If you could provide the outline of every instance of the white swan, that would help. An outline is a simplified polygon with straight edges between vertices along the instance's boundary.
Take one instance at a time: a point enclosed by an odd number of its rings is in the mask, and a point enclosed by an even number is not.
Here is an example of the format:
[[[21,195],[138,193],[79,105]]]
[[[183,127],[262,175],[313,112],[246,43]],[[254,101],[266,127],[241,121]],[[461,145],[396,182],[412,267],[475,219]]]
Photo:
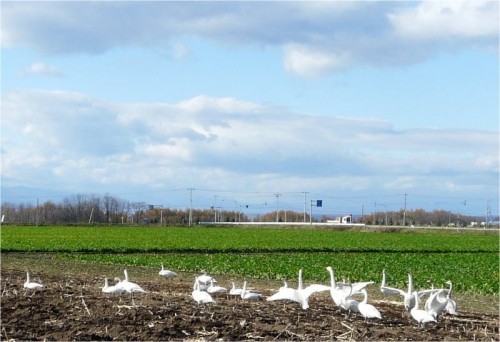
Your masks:
[[[201,304],[208,303],[215,303],[215,301],[209,293],[205,291],[200,290],[200,284],[198,278],[196,278],[192,293],[193,298],[198,304],[203,303]]]
[[[27,290],[34,290],[32,291],[40,290],[44,288],[44,285],[34,282],[30,282],[30,278],[29,273],[28,271],[26,274],[26,280],[24,284],[24,288]]]
[[[207,284],[207,285],[212,281],[216,282],[214,278],[206,273],[205,271],[203,274],[197,277],[199,283],[203,284]]]
[[[452,288],[452,283],[449,279],[446,283],[447,284],[450,286],[446,297],[448,301],[446,307],[445,306],[445,311],[449,314],[453,315],[457,315],[457,303],[451,298]]]
[[[361,290],[367,287],[367,286],[376,283],[373,281],[368,281],[366,282],[357,282],[348,284],[351,288],[351,295],[359,294],[363,294]]]
[[[116,286],[122,288],[123,290],[124,291],[132,295],[134,293],[146,293],[146,292],[142,287],[135,283],[129,281],[127,269],[124,270],[125,279],[114,286]]]
[[[302,273],[302,269],[300,269],[298,279],[298,289],[289,288],[287,283],[284,281],[284,286],[279,289],[277,293],[267,298],[268,301],[281,300],[288,300],[293,301],[299,303],[304,310],[309,308],[308,300],[311,295],[317,292],[327,291],[331,288],[328,286],[317,284],[313,284],[309,286],[304,289],[303,286]]]
[[[433,315],[436,319],[445,311],[451,314],[456,315],[456,302],[452,299],[450,294],[452,290],[452,284],[450,280],[445,283],[451,287],[448,289],[444,289],[438,290],[429,297],[425,304],[425,310]]]
[[[397,289],[389,287],[386,286],[386,271],[384,268],[382,271],[382,280],[380,288],[380,290],[383,294],[390,295],[394,294],[394,291],[397,291]]]
[[[161,270],[159,271],[159,275],[165,277],[165,279],[168,279],[177,276],[177,273],[173,271],[165,269],[164,268],[163,264],[161,264]]]
[[[242,288],[236,288],[235,282],[234,281],[230,282],[232,283],[232,287],[229,292],[230,296],[231,295],[241,296],[242,290]]]
[[[366,289],[364,288],[360,290],[364,294],[364,298],[363,301],[358,304],[358,309],[361,314],[365,317],[365,321],[372,318],[376,318],[381,319],[382,317],[380,312],[372,305],[367,303],[368,299],[368,295]]]
[[[116,285],[109,286],[108,283],[108,278],[105,278],[105,282],[103,288],[102,286],[102,291],[103,293],[107,293],[115,295],[120,294],[124,291],[122,287],[120,286],[117,287]]]
[[[207,292],[211,294],[222,293],[226,293],[227,291],[227,289],[225,287],[219,286],[214,285],[213,279],[212,281],[211,279],[209,287],[207,288]]]
[[[283,287],[282,287],[278,290],[279,291],[266,299],[268,301],[285,300],[289,300],[298,303],[302,306],[303,306],[302,302],[302,298],[297,290],[293,288]]]
[[[303,301],[302,297],[297,289],[292,288],[288,287],[288,285],[285,281],[285,286],[280,287],[277,293],[274,294],[266,299],[268,301],[284,300],[288,300],[299,303],[302,307],[303,305]]]
[[[245,280],[243,284],[243,290],[242,288],[241,298],[245,300],[259,300],[263,297],[262,296],[260,293],[256,293],[247,291],[247,281]]]
[[[414,305],[410,311],[410,315],[418,322],[419,326],[428,322],[436,322],[436,320],[433,315],[424,310],[418,309],[418,295],[416,291],[413,294],[416,300]]]
[[[413,293],[413,287],[412,274],[408,272],[408,287],[407,291],[391,287],[385,286],[385,268],[382,274],[382,284],[380,288],[381,292],[388,295],[399,295],[403,297],[403,301],[404,305],[406,311],[410,311],[414,307],[416,299],[415,295]]]
[[[341,298],[340,303],[340,308],[345,310],[349,313],[353,312],[354,313],[359,313],[359,306],[360,302],[352,298],[350,298],[350,294],[347,294],[348,292],[347,288],[351,288],[350,287],[349,285],[345,285],[344,290],[347,295],[343,298]]]
[[[199,289],[202,291],[206,291],[208,289],[210,281],[216,282],[216,280],[211,276],[209,276],[205,271],[204,273],[196,278],[198,281],[199,285]]]
[[[350,298],[346,298],[342,300],[341,305],[340,307],[345,310],[349,312],[358,313],[360,313],[359,306],[360,302],[354,299]]]
[[[312,284],[308,286],[305,288],[303,288],[303,281],[302,276],[303,272],[302,269],[299,269],[298,284],[298,288],[297,290],[301,299],[301,303],[300,303],[303,309],[307,309],[309,307],[308,300],[311,295],[315,293],[326,291],[330,291],[330,286],[328,286],[320,284]]]
[[[309,296],[313,293],[319,292],[328,291],[330,290],[330,286],[328,286],[321,284],[312,284],[303,289],[302,269],[299,270],[298,285],[298,290],[301,291]]]
[[[431,314],[437,320],[438,318],[442,313],[445,309],[447,304],[448,304],[448,300],[446,297],[447,291],[443,289],[430,295],[426,302],[424,307],[425,311]]]
[[[342,304],[343,304],[352,291],[351,287],[343,283],[336,283],[335,278],[334,272],[331,266],[325,267],[330,274],[331,285],[330,288],[330,294],[334,302],[338,307],[343,308]]]

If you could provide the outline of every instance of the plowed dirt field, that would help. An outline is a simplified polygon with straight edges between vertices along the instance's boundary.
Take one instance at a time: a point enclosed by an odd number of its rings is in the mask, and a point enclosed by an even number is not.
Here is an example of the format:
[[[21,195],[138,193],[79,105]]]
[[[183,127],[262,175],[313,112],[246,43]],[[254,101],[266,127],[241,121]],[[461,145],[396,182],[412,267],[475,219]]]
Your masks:
[[[238,297],[223,295],[216,296],[216,304],[198,305],[191,296],[194,274],[183,273],[171,280],[166,281],[154,270],[136,270],[129,268],[129,276],[149,292],[132,297],[128,295],[114,296],[104,295],[101,291],[104,277],[123,276],[122,269],[109,265],[103,266],[88,264],[73,268],[70,263],[51,265],[48,257],[43,268],[41,260],[33,261],[34,266],[27,262],[15,262],[17,256],[8,256],[1,269],[1,340],[139,340],[143,341],[176,340],[193,341],[228,340],[302,340],[321,341],[328,340],[399,341],[472,340],[499,341],[499,316],[493,313],[460,311],[458,316],[444,316],[436,323],[428,323],[422,328],[405,312],[398,298],[383,298],[375,284],[368,291],[374,299],[369,301],[378,308],[382,315],[383,319],[366,322],[361,315],[348,315],[338,311],[327,292],[314,295],[310,301],[310,308],[304,311],[294,302],[244,301]],[[263,294],[264,298],[273,294],[279,286],[278,281],[272,284],[259,280],[247,279],[252,290]],[[45,286],[44,290],[33,293],[25,293],[23,286],[27,270],[31,271],[32,280],[42,282]],[[219,285],[230,287],[230,278],[217,277]],[[492,307],[497,307],[499,303],[491,303]],[[240,286],[242,279],[235,279]]]

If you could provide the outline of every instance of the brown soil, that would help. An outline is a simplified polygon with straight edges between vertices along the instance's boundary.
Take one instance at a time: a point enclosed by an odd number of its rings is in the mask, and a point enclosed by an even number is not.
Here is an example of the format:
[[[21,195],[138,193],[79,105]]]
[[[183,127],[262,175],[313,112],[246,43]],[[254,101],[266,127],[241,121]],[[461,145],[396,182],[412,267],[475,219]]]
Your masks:
[[[7,258],[1,269],[1,340],[189,340],[193,341],[218,340],[396,340],[420,341],[439,340],[499,340],[499,314],[461,311],[458,316],[444,316],[437,322],[421,327],[405,313],[397,298],[376,299],[370,300],[381,312],[383,320],[365,322],[364,318],[358,315],[349,316],[338,311],[327,292],[312,296],[309,310],[302,310],[298,304],[289,302],[244,301],[237,297],[223,295],[216,297],[217,304],[198,305],[191,297],[194,274],[181,274],[168,282],[158,276],[157,272],[128,268],[131,280],[137,282],[150,293],[140,295],[115,297],[104,295],[101,291],[104,276],[111,278],[122,275],[122,270],[115,266],[99,266],[87,264],[87,273],[78,268],[67,268],[59,272],[31,269],[33,282],[39,280],[47,287],[42,291],[26,294],[23,288],[26,266],[11,261]],[[274,293],[279,285],[248,279],[253,291],[258,291],[266,297]],[[220,285],[230,287],[230,279],[221,276],[217,278]],[[368,290],[376,297],[377,287]],[[234,279],[240,283],[242,279]]]

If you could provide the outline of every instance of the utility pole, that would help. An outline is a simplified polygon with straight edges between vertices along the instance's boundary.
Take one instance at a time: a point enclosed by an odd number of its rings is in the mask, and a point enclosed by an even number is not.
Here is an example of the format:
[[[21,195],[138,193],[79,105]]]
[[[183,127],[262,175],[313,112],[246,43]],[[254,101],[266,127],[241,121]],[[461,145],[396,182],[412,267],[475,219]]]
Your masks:
[[[305,224],[306,220],[306,209],[307,197],[307,193],[309,193],[304,191],[303,194],[304,192],[304,214],[303,221]]]
[[[276,193],[275,195],[277,199],[276,217],[276,222],[279,222],[279,196],[283,195],[279,193]]]
[[[217,220],[217,206],[216,208],[217,201],[217,197],[219,196],[215,195],[214,198],[215,198],[214,203],[213,210],[214,208],[214,221],[216,224]]]
[[[313,200],[310,200],[310,215],[309,213],[310,219],[310,223],[312,226],[312,214]]]
[[[190,203],[189,220],[189,226],[192,226],[192,191],[196,189],[193,188],[189,188],[186,190],[189,190],[190,194]]]

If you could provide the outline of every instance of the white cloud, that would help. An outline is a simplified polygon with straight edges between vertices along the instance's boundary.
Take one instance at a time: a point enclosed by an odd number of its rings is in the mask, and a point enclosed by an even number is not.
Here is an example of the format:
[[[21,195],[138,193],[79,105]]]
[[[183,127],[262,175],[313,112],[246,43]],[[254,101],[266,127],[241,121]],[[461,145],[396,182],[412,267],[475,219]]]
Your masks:
[[[120,193],[133,186],[155,189],[176,188],[190,186],[250,191],[254,189],[327,192],[342,189],[349,191],[376,191],[398,193],[406,191],[437,193],[447,190],[446,181],[468,190],[476,186],[486,193],[498,184],[498,132],[439,130],[397,131],[388,122],[358,119],[314,117],[232,98],[195,97],[178,103],[132,104],[106,102],[78,93],[55,91],[18,91],[5,94],[2,100],[2,180],[8,184],[37,184],[77,191],[102,192],[102,188]]]
[[[20,71],[20,75],[23,76],[43,76],[58,77],[62,76],[62,73],[57,67],[40,62],[36,62],[29,65],[24,68]]]
[[[339,70],[344,69],[352,63],[347,53],[340,53],[320,51],[310,47],[292,44],[284,48],[285,53],[284,64],[285,70],[289,71],[303,77],[310,78],[319,77],[329,73],[334,70]]]
[[[499,2],[487,0],[475,0],[471,1],[456,0],[452,1],[427,1],[420,3],[417,7],[405,9],[399,11],[388,15],[390,22],[394,26],[396,34],[411,38],[418,39],[440,40],[444,38],[454,37],[463,38],[498,37],[499,27]]]
[[[360,65],[383,66],[403,65],[418,62],[443,52],[478,48],[498,51],[498,1],[472,1],[374,2],[259,2],[250,4],[243,2],[148,2],[139,4],[134,2],[76,2],[28,3],[6,2],[2,8],[2,46],[20,46],[33,48],[46,53],[58,54],[73,53],[101,53],[117,47],[145,47],[170,45],[166,49],[171,57],[181,60],[191,56],[191,52],[181,40],[186,37],[199,37],[231,46],[242,45],[270,46],[284,49],[283,65],[287,71],[306,77],[317,77],[324,74]],[[128,18],[124,22],[115,18]]]

